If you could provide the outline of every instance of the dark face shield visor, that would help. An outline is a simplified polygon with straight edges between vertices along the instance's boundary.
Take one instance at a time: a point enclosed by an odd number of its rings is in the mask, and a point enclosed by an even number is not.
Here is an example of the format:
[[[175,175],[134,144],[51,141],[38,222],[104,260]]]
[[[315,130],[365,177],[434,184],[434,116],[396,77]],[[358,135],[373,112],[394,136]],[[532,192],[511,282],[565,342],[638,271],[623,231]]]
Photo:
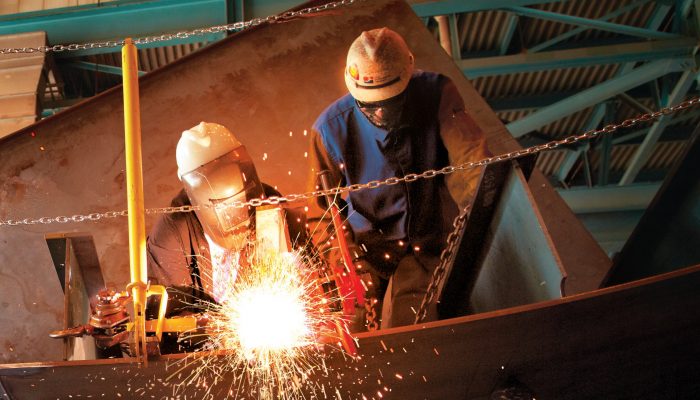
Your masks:
[[[374,102],[363,102],[356,100],[357,105],[360,110],[368,119],[372,123],[377,127],[389,130],[398,126],[401,118],[406,96],[404,92],[394,97],[382,101]]]
[[[257,176],[254,165],[245,148],[242,146],[182,176],[182,182],[193,206],[203,206],[196,213],[207,235],[219,245],[226,248],[232,248],[232,236],[244,233],[250,226],[250,222],[255,210],[249,206],[233,206],[255,198],[259,198],[263,195],[262,186]]]

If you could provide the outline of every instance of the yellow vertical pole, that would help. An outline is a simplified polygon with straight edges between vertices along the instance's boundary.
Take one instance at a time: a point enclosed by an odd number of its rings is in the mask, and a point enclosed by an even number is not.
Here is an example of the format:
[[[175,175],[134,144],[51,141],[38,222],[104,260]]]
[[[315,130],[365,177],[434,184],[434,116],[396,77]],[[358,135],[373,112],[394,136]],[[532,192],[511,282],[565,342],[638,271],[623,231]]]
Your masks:
[[[126,288],[131,288],[133,297],[134,313],[134,337],[138,361],[146,361],[145,309],[147,272],[146,267],[145,218],[142,167],[141,136],[138,79],[137,50],[132,40],[127,38],[122,49],[123,89],[125,136],[126,179],[127,185],[130,270],[131,284]]]

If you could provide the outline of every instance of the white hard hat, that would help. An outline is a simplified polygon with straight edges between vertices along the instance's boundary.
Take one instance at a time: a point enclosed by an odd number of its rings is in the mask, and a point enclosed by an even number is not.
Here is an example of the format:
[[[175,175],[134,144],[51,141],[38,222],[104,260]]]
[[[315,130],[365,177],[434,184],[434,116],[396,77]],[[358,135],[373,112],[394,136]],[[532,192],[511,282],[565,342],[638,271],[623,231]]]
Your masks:
[[[183,132],[176,149],[176,158],[178,169],[178,176],[181,180],[183,175],[196,169],[203,165],[208,163],[237,148],[243,146],[230,131],[225,127],[219,124],[206,122],[201,122],[200,124]]]
[[[359,101],[368,102],[382,101],[396,96],[404,91],[408,84],[414,69],[414,58],[402,37],[386,27],[363,32],[352,44],[348,52],[345,73],[345,83],[352,96]]]

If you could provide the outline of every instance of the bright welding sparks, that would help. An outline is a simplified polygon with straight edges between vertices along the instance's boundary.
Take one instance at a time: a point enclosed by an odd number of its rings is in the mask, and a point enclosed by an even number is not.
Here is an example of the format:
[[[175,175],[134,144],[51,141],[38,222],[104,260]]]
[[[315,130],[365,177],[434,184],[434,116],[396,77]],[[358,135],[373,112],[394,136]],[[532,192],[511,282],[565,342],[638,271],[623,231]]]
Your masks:
[[[313,322],[313,312],[306,286],[300,277],[296,259],[292,257],[280,257],[279,261],[269,259],[260,270],[244,284],[239,284],[242,288],[235,290],[232,300],[223,304],[220,310],[223,315],[223,321],[230,325],[223,328],[234,333],[234,342],[227,341],[226,347],[240,347],[248,361],[261,357],[268,360],[272,353],[296,348],[314,343]]]
[[[321,343],[336,343],[339,337],[332,327],[337,316],[328,311],[328,304],[336,299],[327,299],[319,285],[313,268],[305,263],[302,257],[294,253],[282,253],[257,249],[251,265],[238,267],[238,277],[227,288],[229,292],[220,305],[211,305],[207,330],[210,345],[208,350],[221,350],[210,354],[198,353],[193,358],[201,364],[181,383],[185,386],[231,374],[233,378],[232,390],[245,386],[257,392],[258,398],[273,398],[290,399],[303,398],[303,392],[316,392],[315,382],[310,376],[326,373],[321,352]]]

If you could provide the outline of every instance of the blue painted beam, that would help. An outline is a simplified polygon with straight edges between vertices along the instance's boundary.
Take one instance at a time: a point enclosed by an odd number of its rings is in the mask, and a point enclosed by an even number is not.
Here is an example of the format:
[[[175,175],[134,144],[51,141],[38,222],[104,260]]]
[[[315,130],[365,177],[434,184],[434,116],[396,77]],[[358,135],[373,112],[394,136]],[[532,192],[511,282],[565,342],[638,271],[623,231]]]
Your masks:
[[[244,0],[229,0],[228,7],[228,21],[229,23],[245,21],[245,7]]]
[[[567,1],[565,0],[467,0],[406,0],[412,7],[415,13],[420,17],[424,17],[440,15],[446,15],[454,13],[464,13],[493,10],[509,6],[522,6]]]
[[[671,115],[664,115],[655,121],[650,129],[643,142],[637,149],[618,185],[628,185],[633,183],[641,168],[645,165],[652,153],[657,142],[663,131],[672,119]],[[698,75],[697,71],[686,70],[682,75],[673,90],[669,95],[667,100],[664,106],[671,106],[681,102]]]
[[[94,72],[98,72],[116,75],[122,76],[122,68],[114,66],[87,62],[81,61],[76,61],[69,63],[65,64],[65,66],[75,68],[81,69]],[[147,73],[144,71],[138,71],[138,76],[142,76]]]
[[[611,259],[622,249],[622,248],[639,222],[644,212],[643,210],[637,210],[635,211],[627,211],[581,214],[576,216]]]
[[[559,168],[554,175],[558,181],[564,185],[566,185],[566,181],[569,174],[571,170],[576,163],[576,161],[580,158],[582,153],[588,151],[589,144],[587,143],[579,148],[574,150],[567,150],[563,160],[560,164]]]
[[[111,7],[121,6],[138,3],[152,0],[112,0],[107,3],[99,2],[92,4],[85,4],[73,6],[51,8],[7,14],[0,15],[0,21],[8,21],[17,19],[32,18],[43,16],[49,16],[87,10],[92,9],[101,8],[106,6]]]
[[[507,52],[511,42],[519,20],[518,16],[514,14],[509,14],[505,29],[503,29],[503,33],[500,39],[499,48],[499,54],[504,56]]]
[[[552,46],[589,29],[589,27],[578,27],[534,46],[527,50],[528,53],[532,53],[540,51]],[[652,0],[639,0],[603,16],[598,19],[600,21],[608,21],[633,10],[651,1]]]
[[[450,39],[451,51],[453,59],[457,60],[461,59],[461,51],[462,45],[459,39],[459,35],[457,31],[457,14],[450,14],[448,17],[449,25]]]
[[[657,30],[661,25],[665,19],[672,7],[668,4],[658,3],[652,15],[649,19],[647,23],[647,28],[650,29]]]
[[[644,138],[650,131],[651,127],[644,127],[646,128],[639,129],[630,133],[615,137],[612,141],[613,145],[620,144],[631,144],[639,141],[639,138]],[[695,125],[691,125],[685,124],[684,126],[676,127],[665,135],[663,139],[671,141],[683,140],[687,140],[690,136]],[[700,110],[696,110],[686,112],[672,119],[668,124],[670,126],[680,124],[696,118],[700,115]]]
[[[567,98],[577,93],[578,91],[555,91],[539,94],[525,94],[511,97],[495,98],[496,99],[488,98],[486,100],[489,105],[495,112],[516,111],[536,109],[547,106]],[[650,87],[637,87],[625,93],[639,100],[646,99],[651,99],[653,95]]]
[[[561,166],[557,176],[563,181],[568,175],[576,160],[580,155],[582,151],[588,151],[590,146],[588,143],[574,153],[568,154]],[[602,121],[606,113],[606,107],[605,103],[599,103],[594,109],[589,118],[583,130],[586,131],[597,128]],[[658,5],[647,23],[647,28],[655,30],[659,28],[670,8],[668,5]],[[630,72],[636,64],[631,62],[623,65],[616,71],[614,77],[618,77]],[[613,138],[612,145],[617,143]]]
[[[690,55],[696,45],[697,39],[685,37],[681,39],[642,42],[620,45],[602,46],[528,54],[528,53],[503,56],[487,57],[461,60],[456,62],[465,75],[471,79],[479,77],[554,69],[606,64],[624,63],[663,59],[679,56]]]
[[[568,24],[579,26],[583,26],[632,36],[636,36],[649,39],[668,39],[680,36],[679,35],[643,28],[636,27],[579,17],[526,7],[504,7],[503,10],[512,12],[522,16],[553,21]]]
[[[661,183],[653,183],[649,184],[640,184],[630,185],[622,187],[618,186],[603,186],[591,188],[583,188],[557,189],[558,193],[572,210],[575,214],[627,211],[643,210],[647,208],[649,204],[659,190]]]
[[[547,106],[564,99],[576,93],[575,91],[567,91],[563,92],[553,92],[541,94],[525,94],[521,96],[490,99],[485,99],[493,111],[495,112],[518,111],[535,109]]]
[[[81,43],[146,36],[223,24],[227,23],[226,0],[143,0],[138,2],[133,1],[106,3],[98,7],[63,9],[54,13],[28,14],[14,14],[0,21],[0,34],[40,31],[46,31],[49,44],[64,44]],[[203,37],[191,38],[191,41],[206,41]],[[172,45],[171,41],[160,45]]]
[[[572,150],[567,153],[556,174],[557,177],[560,182],[564,182],[578,159],[581,155],[589,150],[590,146],[588,142],[574,150]],[[583,129],[584,132],[597,128],[605,115],[606,111],[606,103],[598,103],[593,109],[588,121]]]
[[[254,18],[263,18],[272,15],[278,14],[290,9],[298,6],[304,2],[304,0],[245,0],[247,1],[239,0],[235,0],[244,4],[244,12],[243,16],[246,20]]]
[[[682,58],[678,59],[660,60],[643,65],[621,76],[610,79],[591,88],[582,91],[566,99],[537,111],[519,120],[509,123],[506,127],[511,133],[516,138],[580,110],[587,108],[615,95],[667,74],[687,69],[694,66],[694,60],[690,58]]]
[[[608,134],[602,136],[598,150],[600,154],[598,166],[598,175],[597,186],[605,186],[608,184],[610,172],[610,161],[612,149],[612,135]],[[606,114],[604,122],[606,125],[615,122],[616,108],[615,109],[616,102],[607,102],[605,104]]]

